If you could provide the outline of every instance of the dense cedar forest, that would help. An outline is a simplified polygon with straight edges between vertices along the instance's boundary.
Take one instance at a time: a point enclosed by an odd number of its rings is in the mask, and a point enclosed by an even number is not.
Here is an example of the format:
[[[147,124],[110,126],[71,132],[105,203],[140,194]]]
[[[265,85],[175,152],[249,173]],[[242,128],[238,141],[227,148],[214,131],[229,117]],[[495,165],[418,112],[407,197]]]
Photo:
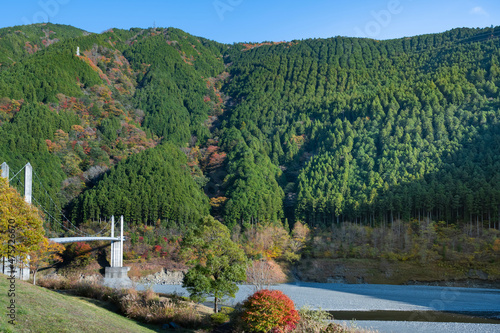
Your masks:
[[[383,41],[343,37],[257,44],[221,44],[174,29],[114,29],[94,35],[72,27],[48,23],[0,29],[0,157],[15,173],[28,161],[35,167],[34,199],[46,212],[46,228],[54,233],[64,231],[57,222],[68,219],[80,224],[122,214],[134,225],[187,226],[210,213],[231,228],[280,221],[286,225],[300,220],[312,227],[325,228],[350,223],[369,226],[381,226],[408,221],[436,221],[479,228],[500,228],[500,27],[479,29],[461,28],[442,33]],[[14,186],[22,188],[22,174],[11,181]]]

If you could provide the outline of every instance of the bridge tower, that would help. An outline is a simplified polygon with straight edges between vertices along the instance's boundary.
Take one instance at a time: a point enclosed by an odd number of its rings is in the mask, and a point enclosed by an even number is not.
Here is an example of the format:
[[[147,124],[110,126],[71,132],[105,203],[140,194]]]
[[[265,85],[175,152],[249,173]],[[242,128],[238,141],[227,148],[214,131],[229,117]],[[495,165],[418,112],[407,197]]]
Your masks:
[[[121,216],[120,221],[120,236],[119,241],[112,241],[111,244],[111,254],[110,261],[111,267],[122,267],[123,265],[123,216]],[[114,217],[113,215],[111,218],[111,237],[113,238],[115,237],[114,232],[114,226],[115,222]]]
[[[0,258],[1,263],[0,268],[0,272],[6,275],[10,276],[12,275],[19,279],[24,280],[28,280],[30,274],[29,265],[29,261],[30,257],[27,255],[26,262],[22,261],[17,255],[14,259],[15,261],[15,265],[11,267],[8,262],[7,258],[3,257]],[[32,186],[32,167],[30,163],[27,163],[25,167],[25,202],[31,204]],[[9,183],[10,169],[7,163],[3,162],[1,165],[1,177],[6,179]]]
[[[104,280],[103,284],[110,287],[119,288],[129,288],[133,285],[127,273],[130,267],[123,267],[123,226],[124,220],[123,215],[120,218],[120,235],[119,240],[112,241],[111,244],[110,267],[105,267],[105,273]],[[113,215],[111,218],[111,238],[115,238],[114,233],[114,228],[115,220]]]
[[[8,182],[9,180],[9,167],[7,163],[5,162],[3,162],[1,166],[1,177],[7,179]]]
[[[24,166],[25,172],[24,192],[24,196],[25,202],[31,204],[32,202],[32,176],[33,170],[32,166],[29,162]],[[1,177],[6,178],[8,182],[9,180],[9,175],[10,169],[7,163],[3,162],[1,166]]]
[[[25,202],[31,204],[32,202],[32,169],[33,171],[31,164],[28,162],[25,166],[25,188],[24,190],[25,194],[24,199],[25,197]]]

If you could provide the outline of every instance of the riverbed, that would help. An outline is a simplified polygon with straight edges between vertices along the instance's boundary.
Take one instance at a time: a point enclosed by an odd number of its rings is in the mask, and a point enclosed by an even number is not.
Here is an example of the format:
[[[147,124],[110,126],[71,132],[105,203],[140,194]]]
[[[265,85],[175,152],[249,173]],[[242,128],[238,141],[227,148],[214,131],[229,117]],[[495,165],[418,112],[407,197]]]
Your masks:
[[[302,283],[296,283],[275,285],[269,288],[281,290],[293,300],[297,308],[308,306],[312,308],[330,311],[338,318],[337,322],[351,323],[351,319],[360,327],[377,329],[380,333],[399,332],[435,332],[439,333],[464,332],[480,332],[485,333],[500,332],[500,290],[496,289],[425,286],[408,286],[330,283]],[[254,287],[242,284],[235,298],[226,300],[225,304],[234,305],[243,301],[254,292]],[[153,291],[161,293],[174,293],[187,296],[188,292],[179,285],[153,285]],[[353,318],[343,318],[339,314],[344,314]]]

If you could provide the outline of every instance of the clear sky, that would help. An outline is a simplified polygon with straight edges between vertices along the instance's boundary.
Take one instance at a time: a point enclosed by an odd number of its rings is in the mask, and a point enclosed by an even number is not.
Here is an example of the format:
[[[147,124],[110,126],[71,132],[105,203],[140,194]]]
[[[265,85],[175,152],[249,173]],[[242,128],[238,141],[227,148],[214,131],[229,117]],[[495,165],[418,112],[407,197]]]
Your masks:
[[[122,0],[15,0],[3,2],[0,14],[0,27],[43,22],[49,20],[53,23],[68,24],[92,32],[101,32],[113,27],[127,29],[134,27],[176,27],[194,35],[226,43],[243,42],[275,41],[312,38],[323,38],[339,36],[368,37],[378,39],[386,39],[441,32],[458,27],[485,27],[500,25],[500,0],[457,0],[453,1],[429,0],[239,0],[146,0],[140,1]]]

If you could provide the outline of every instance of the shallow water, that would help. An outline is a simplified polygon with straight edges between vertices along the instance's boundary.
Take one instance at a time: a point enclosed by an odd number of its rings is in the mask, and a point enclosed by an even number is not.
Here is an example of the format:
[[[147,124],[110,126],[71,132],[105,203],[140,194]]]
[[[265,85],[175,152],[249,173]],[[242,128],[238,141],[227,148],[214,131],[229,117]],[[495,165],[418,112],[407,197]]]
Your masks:
[[[500,324],[500,312],[464,312],[460,313],[433,311],[391,311],[377,310],[375,311],[327,311],[333,316],[334,320],[345,320],[368,321],[408,321],[431,322],[445,322],[468,323],[477,323]]]
[[[349,327],[354,325],[355,327],[367,329],[381,333],[463,333],[500,333],[500,325],[496,324],[461,323],[449,322],[419,322],[397,321],[349,321],[345,322],[339,321]]]

